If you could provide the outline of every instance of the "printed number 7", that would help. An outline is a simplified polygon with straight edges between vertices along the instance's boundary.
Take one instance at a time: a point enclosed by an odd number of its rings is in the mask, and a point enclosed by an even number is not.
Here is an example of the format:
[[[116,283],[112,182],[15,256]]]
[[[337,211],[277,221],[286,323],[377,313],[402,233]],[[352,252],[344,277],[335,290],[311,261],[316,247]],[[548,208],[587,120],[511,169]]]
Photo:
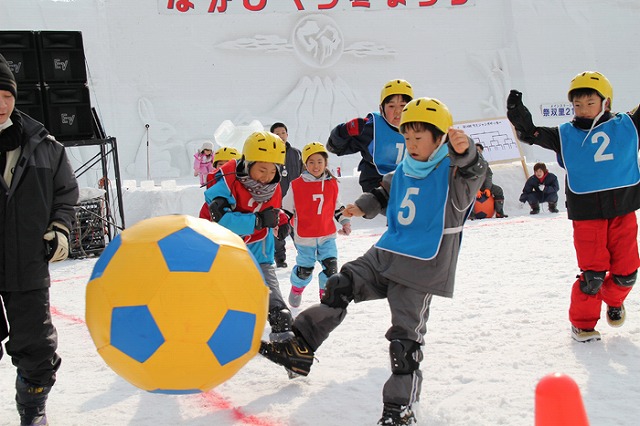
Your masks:
[[[414,202],[409,199],[412,195],[418,195],[419,191],[419,188],[411,187],[408,188],[405,196],[400,206],[401,209],[406,209],[398,212],[398,220],[401,225],[408,225],[412,223],[415,218],[416,212],[416,207]],[[402,214],[406,212],[406,215]]]
[[[324,195],[322,194],[313,194],[312,198],[313,198],[314,201],[319,201],[317,209],[317,214],[320,215],[321,215],[324,201]]]
[[[399,164],[402,160],[404,155],[405,143],[398,143],[396,144],[397,152],[396,164]]]
[[[599,162],[613,160],[615,156],[611,153],[605,154],[604,153],[610,142],[610,138],[606,133],[602,132],[596,132],[592,137],[592,144],[598,144],[602,139],[602,144],[598,148],[594,156],[594,161]]]

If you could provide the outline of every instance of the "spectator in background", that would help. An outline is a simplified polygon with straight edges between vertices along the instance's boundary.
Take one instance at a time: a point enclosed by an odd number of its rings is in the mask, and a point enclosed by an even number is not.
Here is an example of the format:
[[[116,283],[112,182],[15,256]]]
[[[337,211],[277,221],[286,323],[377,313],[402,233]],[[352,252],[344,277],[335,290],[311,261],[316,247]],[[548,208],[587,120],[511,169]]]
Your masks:
[[[555,213],[559,212],[557,208],[559,184],[556,175],[548,171],[544,163],[539,162],[534,165],[534,175],[528,178],[522,191],[519,201],[523,203],[529,203],[531,209],[530,214],[538,214],[540,211],[540,203],[548,202],[548,212]]]
[[[487,165],[487,170],[484,182],[480,189],[480,192],[484,192],[485,190],[489,190],[494,199],[495,215],[496,218],[505,218],[509,216],[504,213],[504,193],[503,188],[499,186],[494,184],[492,180],[493,174],[491,168]],[[475,144],[479,154],[482,155],[485,147],[481,144]]]
[[[292,146],[288,141],[288,130],[286,125],[281,122],[275,122],[270,128],[270,132],[275,134],[283,140],[286,146],[285,163],[282,169],[280,184],[283,199],[285,197],[289,189],[291,181],[299,177],[303,170],[302,156],[300,150]],[[286,262],[286,251],[285,244],[286,234],[282,239],[278,238],[275,239],[275,255],[276,267],[281,268],[285,268],[288,266]],[[289,235],[291,235],[293,228],[289,228],[290,230]],[[291,216],[291,212],[287,213]]]

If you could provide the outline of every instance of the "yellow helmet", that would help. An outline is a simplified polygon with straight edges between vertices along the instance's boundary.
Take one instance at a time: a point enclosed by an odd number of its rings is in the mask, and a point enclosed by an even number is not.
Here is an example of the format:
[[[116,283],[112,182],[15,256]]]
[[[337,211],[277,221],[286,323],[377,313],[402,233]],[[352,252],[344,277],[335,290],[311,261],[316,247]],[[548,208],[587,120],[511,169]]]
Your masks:
[[[399,79],[391,80],[384,85],[381,92],[380,99],[380,105],[382,105],[384,101],[388,96],[397,94],[402,95],[406,95],[413,99],[414,97],[413,93],[413,89],[410,83],[405,80]]]
[[[571,92],[576,89],[581,89],[585,88],[592,89],[599,93],[605,100],[609,99],[611,105],[613,97],[613,91],[612,86],[607,78],[601,73],[593,71],[586,71],[576,75],[571,81],[568,96],[569,101],[572,101]]]
[[[415,99],[408,103],[403,110],[400,122],[401,127],[404,123],[415,122],[423,122],[431,124],[446,134],[448,130],[453,124],[453,119],[451,114],[446,105],[437,99],[424,97]]]
[[[249,135],[245,141],[243,148],[243,154],[247,162],[266,162],[284,165],[285,161],[286,146],[280,137],[270,132],[264,131],[258,131]]]
[[[214,162],[223,161],[228,161],[232,159],[240,159],[241,155],[237,149],[230,147],[223,147],[214,152]]]
[[[303,164],[306,164],[308,158],[312,155],[316,153],[325,153],[328,157],[328,152],[324,146],[324,145],[319,142],[312,142],[304,146],[302,150],[302,160]]]

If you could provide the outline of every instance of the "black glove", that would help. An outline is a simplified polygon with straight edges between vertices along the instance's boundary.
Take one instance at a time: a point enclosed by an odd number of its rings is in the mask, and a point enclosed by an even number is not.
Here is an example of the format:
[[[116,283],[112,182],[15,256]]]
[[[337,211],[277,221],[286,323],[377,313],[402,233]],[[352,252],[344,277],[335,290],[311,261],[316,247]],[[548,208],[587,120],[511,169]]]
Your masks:
[[[516,129],[518,137],[522,140],[531,144],[531,140],[537,136],[537,130],[535,126],[530,112],[524,105],[522,101],[522,93],[516,90],[511,90],[507,100],[507,117]]]
[[[291,226],[287,223],[286,223],[279,225],[277,233],[276,238],[280,240],[283,240],[290,234]]]
[[[522,93],[516,90],[511,90],[508,96],[507,101],[507,110],[511,110],[514,109],[519,106],[523,106],[522,97]]]
[[[279,210],[272,207],[269,207],[263,211],[255,213],[256,216],[255,229],[258,230],[265,228],[274,228],[278,226],[279,220]]]

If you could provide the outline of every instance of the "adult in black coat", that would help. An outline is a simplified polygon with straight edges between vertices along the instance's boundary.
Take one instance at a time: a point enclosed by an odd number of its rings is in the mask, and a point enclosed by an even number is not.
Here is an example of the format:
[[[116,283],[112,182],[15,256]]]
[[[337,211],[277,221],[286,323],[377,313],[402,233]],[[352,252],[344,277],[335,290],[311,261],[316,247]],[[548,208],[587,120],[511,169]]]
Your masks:
[[[544,163],[539,162],[534,165],[534,175],[528,178],[522,191],[519,201],[523,203],[529,203],[531,209],[530,214],[538,214],[540,211],[540,203],[548,203],[549,212],[554,213],[559,213],[557,208],[559,185],[557,176],[549,171]]]
[[[78,199],[78,187],[75,176],[64,149],[39,122],[15,109],[17,84],[5,58],[0,54],[0,294],[7,318],[0,307],[0,359],[2,355],[1,342],[8,337],[5,350],[17,368],[16,399],[21,425],[46,424],[45,407],[47,396],[55,381],[61,360],[57,353],[57,333],[52,323],[49,296],[50,280],[48,262],[64,260],[68,255],[68,235],[75,217],[74,208]]]

